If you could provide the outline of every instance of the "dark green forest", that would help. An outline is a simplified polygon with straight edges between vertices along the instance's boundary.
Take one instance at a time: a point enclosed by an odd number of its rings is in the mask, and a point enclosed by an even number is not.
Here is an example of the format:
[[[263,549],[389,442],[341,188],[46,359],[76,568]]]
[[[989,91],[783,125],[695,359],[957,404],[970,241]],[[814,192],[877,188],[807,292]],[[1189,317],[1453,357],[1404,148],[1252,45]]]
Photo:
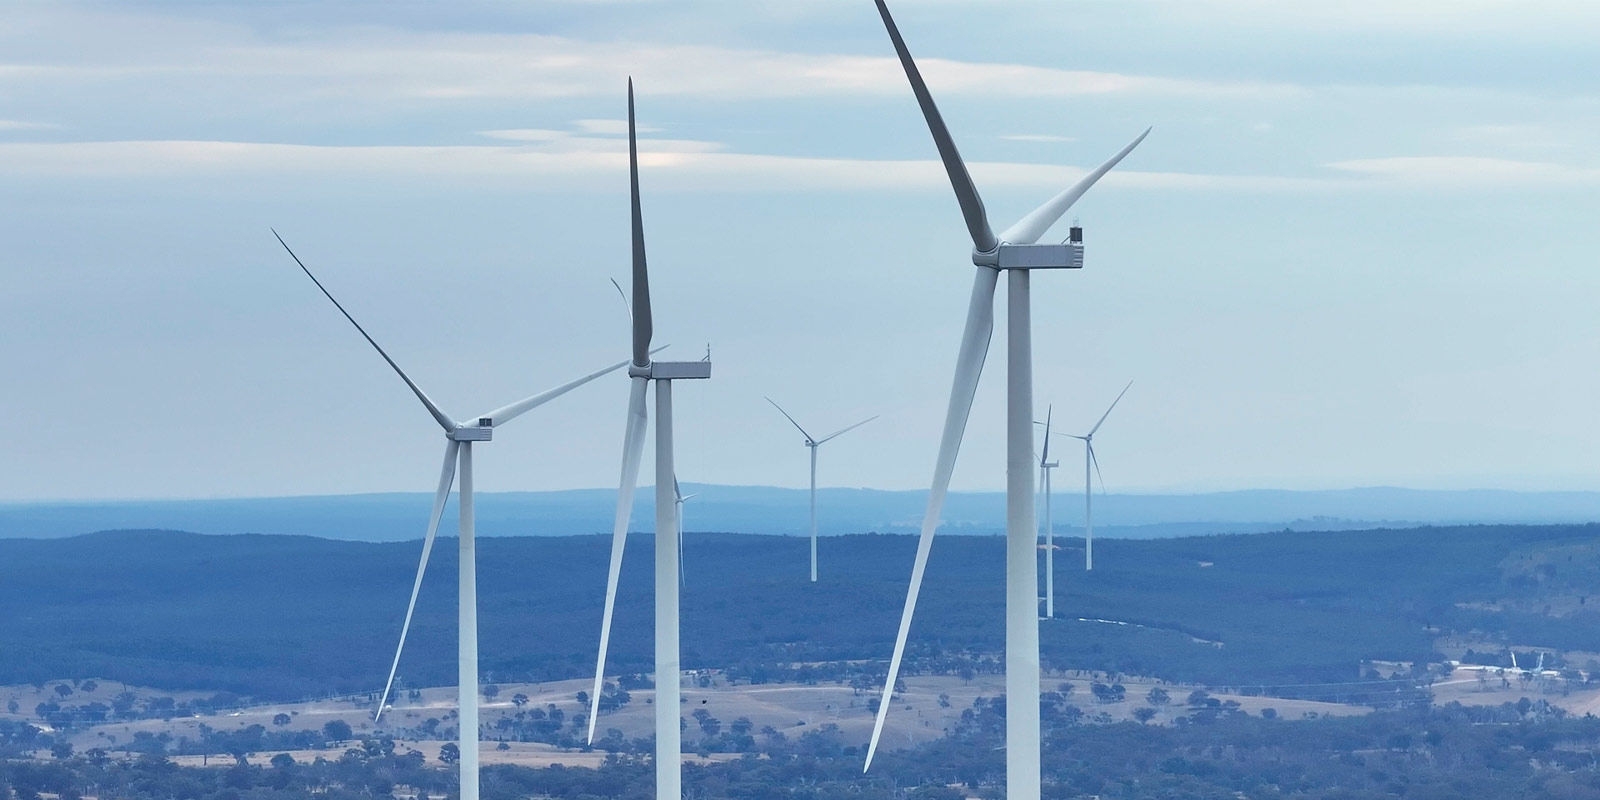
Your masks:
[[[1578,526],[1482,526],[1320,533],[1295,532],[1098,543],[1096,571],[1085,574],[1073,539],[1056,558],[1059,620],[1042,624],[1042,652],[1047,666],[1149,675],[1177,681],[1337,700],[1361,700],[1362,688],[1321,686],[1355,680],[1361,659],[1436,661],[1435,643],[1442,632],[1475,632],[1490,641],[1600,651],[1600,614],[1586,605],[1600,579],[1600,525]],[[301,537],[113,531],[61,540],[0,540],[0,684],[92,677],[166,689],[234,693],[262,700],[372,692],[383,684],[420,549],[420,543],[352,543]],[[881,663],[889,654],[915,546],[914,537],[870,534],[821,540],[822,581],[807,582],[805,539],[693,533],[687,540],[683,608],[683,666],[721,669],[737,680],[818,679],[813,663],[852,660]],[[547,680],[581,676],[593,667],[609,540],[590,537],[480,539],[482,669],[489,681]],[[1003,540],[988,536],[941,536],[936,540],[908,657],[909,672],[996,669],[1001,643]],[[406,686],[445,685],[453,681],[455,546],[448,538],[436,546],[401,673]],[[634,535],[625,562],[610,666],[618,674],[650,671],[651,536]]]

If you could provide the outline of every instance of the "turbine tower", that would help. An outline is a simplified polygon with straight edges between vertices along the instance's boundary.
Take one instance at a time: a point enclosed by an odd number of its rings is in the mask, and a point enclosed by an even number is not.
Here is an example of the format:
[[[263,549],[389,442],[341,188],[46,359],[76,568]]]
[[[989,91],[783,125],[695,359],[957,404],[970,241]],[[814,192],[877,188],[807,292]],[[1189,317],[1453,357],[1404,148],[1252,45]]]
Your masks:
[[[1043,515],[1046,593],[1045,603],[1046,609],[1045,618],[1054,619],[1053,564],[1053,555],[1055,548],[1053,544],[1053,526],[1051,514],[1051,471],[1059,466],[1059,462],[1049,461],[1049,451],[1052,410],[1047,407],[1047,419],[1044,423],[1044,434],[1042,452],[1039,462],[1041,491],[1043,495]]]
[[[1091,473],[1091,466],[1097,476],[1100,471],[1093,447],[1093,437],[1117,404],[1131,387],[1131,380],[1086,435],[1065,434],[1072,438],[1081,439],[1085,444],[1085,571],[1093,571],[1093,550]],[[1100,481],[1104,487],[1103,475]]]
[[[623,361],[542,393],[475,417],[473,422],[458,422],[445,414],[356,321],[274,230],[274,236],[310,279],[401,378],[444,431],[447,441],[443,467],[423,543],[422,552],[389,676],[374,719],[381,717],[393,684],[437,530],[459,466],[458,695],[459,708],[460,800],[479,799],[478,640],[472,449],[474,442],[490,442],[494,429],[543,404],[601,376],[628,365]]]
[[[633,359],[628,371],[632,381],[601,633],[588,724],[588,742],[593,742],[618,582],[648,419],[646,401],[650,382],[656,383],[655,568],[655,754],[656,794],[657,800],[681,799],[681,766],[678,548],[668,539],[678,532],[672,428],[672,381],[710,378],[710,358],[689,362],[651,361],[652,319],[640,199],[633,88],[631,78],[628,84],[629,151],[632,251],[632,323]]]
[[[1030,290],[1031,270],[1082,267],[1081,231],[1074,226],[1068,243],[1037,245],[1038,240],[1068,208],[1149,134],[1148,129],[1102,165],[997,236],[990,227],[981,198],[919,72],[883,0],[876,0],[877,8],[922,111],[956,195],[974,245],[972,256],[976,271],[941,442],[905,604],[866,760],[868,768],[880,741],[928,557],[993,328],[993,299],[1000,272],[1008,272],[1007,428],[1007,565],[1006,594],[1007,800],[1038,800],[1041,789],[1039,712],[1038,585],[1034,512]]]
[[[878,414],[819,439],[813,437],[779,405],[768,396],[767,401],[780,411],[803,436],[805,446],[810,450],[810,490],[809,497],[810,519],[810,582],[818,582],[817,542],[818,530],[816,507],[816,483],[817,451],[821,445],[878,418]]]

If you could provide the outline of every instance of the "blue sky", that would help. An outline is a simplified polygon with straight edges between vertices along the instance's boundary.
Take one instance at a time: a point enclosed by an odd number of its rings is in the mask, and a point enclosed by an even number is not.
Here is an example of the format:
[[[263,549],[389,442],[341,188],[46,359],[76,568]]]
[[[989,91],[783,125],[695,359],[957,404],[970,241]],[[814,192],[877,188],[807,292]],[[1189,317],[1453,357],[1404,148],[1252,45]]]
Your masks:
[[[678,391],[679,475],[692,481],[803,485],[806,454],[790,428],[760,397],[771,394],[807,425],[831,430],[877,412],[885,417],[823,450],[823,484],[915,489],[928,481],[970,280],[969,243],[927,134],[870,1],[784,3],[626,2],[404,4],[240,3],[7,4],[0,12],[0,268],[0,415],[5,427],[0,499],[239,496],[431,489],[442,438],[424,411],[276,247],[274,225],[441,406],[465,418],[625,357],[627,321],[608,281],[627,265],[624,80],[638,81],[644,199],[658,337],[681,359],[714,347],[714,380]],[[1152,137],[1070,212],[1087,228],[1088,269],[1035,280],[1036,396],[1068,427],[1089,425],[1127,379],[1136,385],[1096,440],[1113,491],[1374,486],[1600,489],[1597,225],[1600,214],[1600,7],[1573,1],[1271,3],[1264,0],[981,2],[902,0],[892,7],[1000,228],[1154,125]],[[621,377],[588,387],[502,429],[480,455],[479,486],[490,491],[613,486],[627,389]],[[998,327],[954,488],[1003,486],[1003,325]]]

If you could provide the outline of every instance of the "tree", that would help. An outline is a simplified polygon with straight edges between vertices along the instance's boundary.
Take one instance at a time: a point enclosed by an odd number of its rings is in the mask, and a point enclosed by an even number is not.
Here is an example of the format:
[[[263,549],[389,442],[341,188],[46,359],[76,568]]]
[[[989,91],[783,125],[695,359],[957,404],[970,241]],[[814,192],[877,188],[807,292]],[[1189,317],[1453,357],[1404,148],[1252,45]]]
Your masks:
[[[1157,712],[1154,708],[1146,706],[1136,709],[1133,713],[1134,718],[1141,723],[1146,723],[1153,719]]]
[[[272,767],[281,770],[285,770],[294,766],[295,762],[292,756],[287,753],[280,753],[272,757],[270,763]]]
[[[1170,694],[1163,688],[1158,686],[1152,688],[1146,695],[1147,702],[1153,706],[1164,706],[1170,702]]]
[[[513,704],[518,708],[521,708],[530,702],[530,698],[525,694],[520,692],[513,695],[512,700]]]
[[[288,725],[291,721],[291,718],[289,714],[280,712],[272,718],[272,724],[279,727]]]
[[[461,755],[459,746],[455,743],[446,743],[442,746],[438,757],[440,762],[451,765],[456,764],[459,760]]]
[[[323,727],[323,732],[326,740],[330,742],[336,742],[350,740],[353,736],[353,732],[349,724],[341,720],[333,720],[326,723]]]
[[[60,697],[65,698],[73,694],[73,688],[69,685],[65,683],[55,685],[54,690]]]
[[[496,684],[490,683],[486,683],[479,689],[485,699],[492,700],[498,696],[500,689]]]
[[[53,744],[51,748],[51,753],[54,758],[63,760],[71,757],[73,751],[73,747],[71,743],[63,740]]]

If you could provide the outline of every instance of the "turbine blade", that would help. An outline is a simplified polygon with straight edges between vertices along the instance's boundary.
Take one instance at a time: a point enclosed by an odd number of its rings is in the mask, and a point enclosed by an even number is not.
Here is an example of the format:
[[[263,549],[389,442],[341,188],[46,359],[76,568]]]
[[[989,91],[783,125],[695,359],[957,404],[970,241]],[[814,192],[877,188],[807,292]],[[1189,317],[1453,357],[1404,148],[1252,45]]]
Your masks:
[[[1091,442],[1087,445],[1091,463],[1093,464],[1096,475],[1099,479],[1103,495],[1106,493],[1105,486],[1098,462],[1098,460]]]
[[[444,464],[425,536],[420,560],[402,628],[399,643],[383,693],[374,718],[374,723],[381,717],[391,690],[412,619],[420,588],[437,531],[454,479],[459,443],[451,439],[447,445]]]
[[[1000,240],[1015,244],[1031,244],[1036,242],[1082,195],[1147,137],[1152,129],[1148,128],[1113,157],[1069,188],[1044,203],[1001,234]]]
[[[880,415],[873,416],[835,432],[816,442],[819,445],[836,438],[848,432],[877,419]]]
[[[936,145],[959,203],[976,251],[985,253],[993,251],[998,243],[989,224],[983,203],[952,138],[911,55],[900,34],[883,0],[876,0],[878,9]]]
[[[678,481],[674,475],[673,486],[675,499],[678,503],[682,503],[685,499],[681,492],[681,489]]]
[[[1048,463],[1048,454],[1050,441],[1049,436],[1051,432],[1051,424],[1053,412],[1053,406],[1047,406],[1047,419],[1045,423],[1043,451],[1040,459],[1041,465]]]
[[[633,499],[645,438],[648,415],[646,404],[649,379],[635,376],[632,381],[616,512],[614,520],[613,538],[595,677],[591,699],[587,738],[591,744],[595,732],[600,695],[603,685],[603,671],[606,660],[620,571],[633,504]]]
[[[628,84],[629,158],[630,177],[633,305],[633,364],[642,367],[649,364],[649,347],[653,332],[639,186],[633,84],[630,76]]]
[[[906,599],[890,664],[883,696],[879,705],[863,772],[869,769],[880,739],[892,697],[929,554],[934,532],[938,524],[992,333],[993,323],[993,298],[999,271],[979,266],[976,271],[966,324],[958,356],[943,433]]]
[[[609,366],[557,387],[482,415],[478,419],[490,419],[492,426],[503,425],[528,411],[598,378],[628,365],[629,361],[623,361]]]
[[[791,423],[795,427],[802,433],[808,443],[816,442],[812,436],[804,430],[794,418],[790,415],[785,410],[769,397],[764,397],[767,401],[780,411]]]
[[[302,270],[345,317],[377,351],[380,355],[403,380],[436,420],[447,432],[457,427],[456,423],[441,410],[377,343],[326,288],[298,257],[274,229],[269,229]]]
[[[1130,381],[1119,394],[1107,410],[1087,435],[1092,437],[1122,398],[1131,387],[1133,381]]]
[[[610,278],[610,281],[618,293],[624,305],[625,312],[627,313],[631,325],[632,319],[632,310],[625,292],[615,278]]]

